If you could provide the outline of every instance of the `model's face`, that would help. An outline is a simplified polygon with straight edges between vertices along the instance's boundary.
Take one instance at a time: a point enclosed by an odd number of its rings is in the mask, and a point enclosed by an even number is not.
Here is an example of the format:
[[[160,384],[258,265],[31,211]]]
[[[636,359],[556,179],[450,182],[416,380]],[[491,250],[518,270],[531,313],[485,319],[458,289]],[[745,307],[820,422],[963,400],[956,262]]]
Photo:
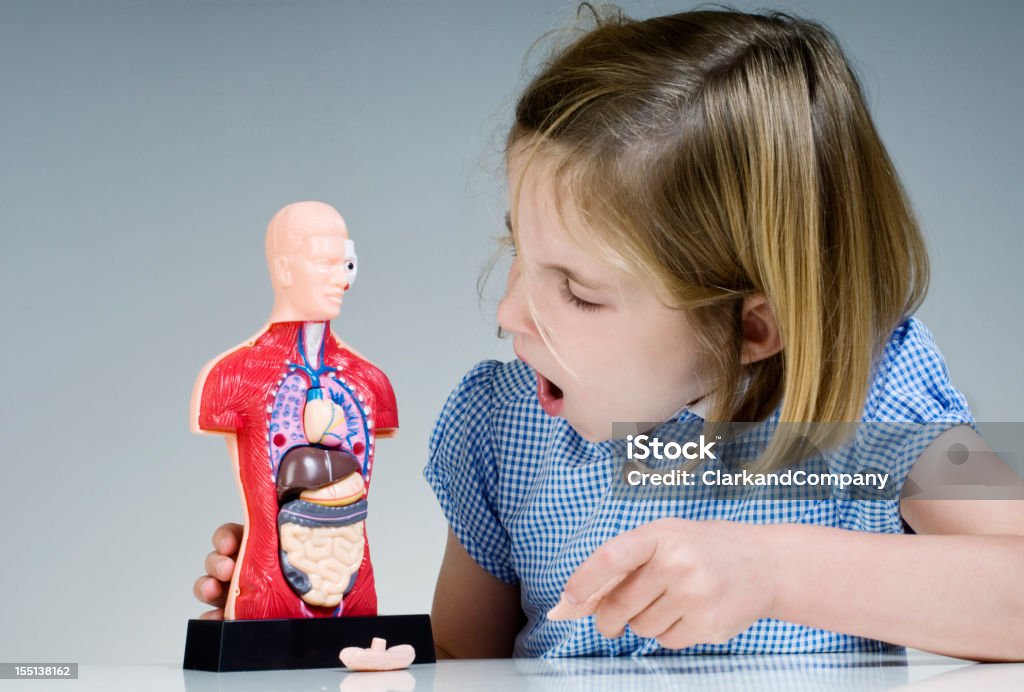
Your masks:
[[[546,412],[565,418],[588,442],[611,440],[613,422],[656,422],[666,420],[704,393],[698,378],[698,343],[682,312],[665,307],[653,282],[644,282],[593,257],[572,240],[564,224],[576,223],[573,214],[558,215],[551,174],[536,159],[530,167],[519,194],[514,233],[517,253],[509,273],[507,291],[498,309],[498,324],[513,336],[516,355],[538,372],[538,396]],[[520,174],[520,156],[510,156],[509,179],[513,187]],[[586,229],[574,227],[575,237],[586,238]],[[533,303],[540,326],[532,318],[528,300]],[[543,329],[551,348],[538,331]]]
[[[305,319],[310,321],[331,320],[338,316],[345,293],[350,286],[346,249],[347,232],[340,232],[309,235],[302,238],[295,252],[289,257],[290,283],[287,289],[291,303],[301,309]]]

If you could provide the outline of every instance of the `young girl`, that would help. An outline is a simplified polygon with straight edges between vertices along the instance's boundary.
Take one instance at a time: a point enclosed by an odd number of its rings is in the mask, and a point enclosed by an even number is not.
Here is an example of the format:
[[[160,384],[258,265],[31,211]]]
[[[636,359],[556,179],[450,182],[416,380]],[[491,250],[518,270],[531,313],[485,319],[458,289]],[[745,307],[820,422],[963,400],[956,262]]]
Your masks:
[[[979,438],[963,396],[950,384],[944,362],[926,327],[911,316],[924,298],[929,271],[924,243],[900,183],[866,109],[862,91],[834,37],[818,24],[779,14],[698,11],[640,21],[607,15],[552,58],[519,99],[508,141],[509,235],[516,252],[497,320],[514,339],[515,362],[480,362],[455,389],[436,422],[425,473],[451,525],[432,610],[438,654],[459,657],[861,651],[907,646],[978,660],[1024,660],[1024,509],[1021,502],[898,499],[909,473],[917,489],[933,488],[951,444],[963,444],[975,464],[1002,465]],[[754,421],[769,444],[758,463],[761,470],[779,469],[800,457],[798,443],[829,450],[845,443],[833,422],[897,421],[915,426],[899,446],[859,442],[856,462],[885,472],[897,491],[883,499],[704,500],[684,490],[645,503],[618,493],[622,469],[613,422],[664,421],[701,427],[705,422]],[[195,595],[220,606],[242,527],[220,527]],[[546,616],[557,604],[558,612],[597,613],[567,621]],[[785,431],[790,423],[804,423],[799,438]]]

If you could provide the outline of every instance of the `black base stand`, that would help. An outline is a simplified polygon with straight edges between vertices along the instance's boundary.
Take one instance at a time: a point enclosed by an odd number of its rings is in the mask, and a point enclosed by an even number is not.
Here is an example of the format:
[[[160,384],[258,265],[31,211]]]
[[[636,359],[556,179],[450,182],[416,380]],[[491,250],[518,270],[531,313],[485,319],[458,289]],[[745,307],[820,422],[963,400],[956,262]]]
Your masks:
[[[261,620],[214,621],[191,619],[188,623],[183,669],[217,672],[342,667],[339,655],[342,648],[349,646],[369,647],[373,636],[385,639],[388,645],[411,644],[416,650],[415,664],[436,662],[429,615],[396,615],[391,616]]]

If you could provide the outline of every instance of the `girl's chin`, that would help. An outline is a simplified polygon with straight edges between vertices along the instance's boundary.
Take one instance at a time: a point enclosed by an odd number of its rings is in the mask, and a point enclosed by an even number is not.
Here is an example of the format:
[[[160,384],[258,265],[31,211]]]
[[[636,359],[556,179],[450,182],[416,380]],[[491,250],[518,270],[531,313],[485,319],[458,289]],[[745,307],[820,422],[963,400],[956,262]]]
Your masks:
[[[562,415],[573,429],[587,442],[595,444],[605,442],[613,439],[613,431],[610,423],[602,432],[596,431],[578,421],[574,421],[570,411],[569,415]]]

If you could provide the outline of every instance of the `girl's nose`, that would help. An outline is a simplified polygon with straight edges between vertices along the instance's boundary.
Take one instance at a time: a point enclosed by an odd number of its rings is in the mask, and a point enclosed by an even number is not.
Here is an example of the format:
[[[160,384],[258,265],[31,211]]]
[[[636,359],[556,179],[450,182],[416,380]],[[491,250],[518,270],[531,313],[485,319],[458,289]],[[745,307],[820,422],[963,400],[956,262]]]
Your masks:
[[[520,260],[517,256],[513,261],[509,271],[505,295],[498,306],[497,319],[500,328],[504,331],[515,334],[530,334],[538,336],[534,322],[530,314],[526,298],[526,287],[521,275]]]

